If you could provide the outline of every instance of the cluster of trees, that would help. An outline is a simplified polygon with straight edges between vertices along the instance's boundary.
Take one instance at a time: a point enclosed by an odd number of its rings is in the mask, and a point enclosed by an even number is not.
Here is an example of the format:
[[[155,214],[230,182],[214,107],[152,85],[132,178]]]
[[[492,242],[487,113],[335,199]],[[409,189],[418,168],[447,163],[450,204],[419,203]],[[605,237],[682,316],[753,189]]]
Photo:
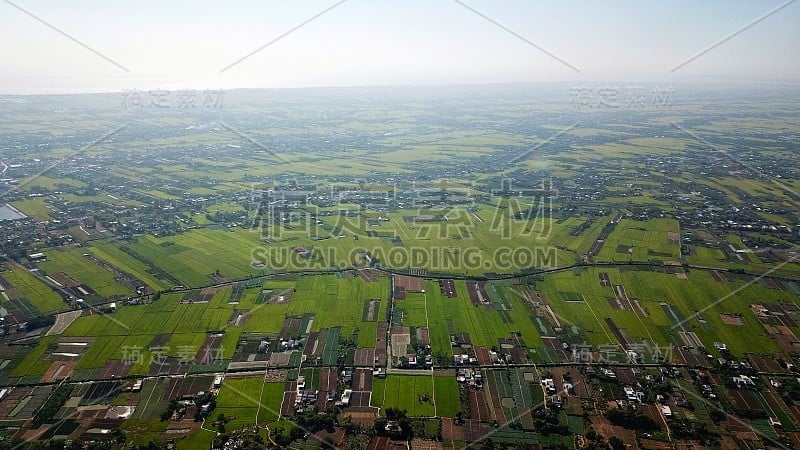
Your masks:
[[[613,409],[607,412],[606,416],[611,423],[615,425],[630,429],[650,431],[655,431],[659,429],[658,425],[648,416],[639,413],[630,407],[625,409]]]
[[[414,436],[414,434],[411,420],[407,416],[407,412],[398,408],[390,408],[386,408],[386,416],[376,419],[374,426],[374,430],[378,435],[385,436],[398,440],[411,440]]]
[[[41,315],[33,318],[27,321],[27,330],[32,330],[40,328],[52,326],[55,322],[55,316],[49,316]]]
[[[233,435],[222,432],[215,437],[212,442],[212,448],[219,449],[224,448],[225,444],[232,439],[236,439],[238,448],[249,449],[255,449],[266,448],[263,438],[257,429],[245,429],[240,432]]]
[[[69,398],[73,390],[73,385],[63,385],[56,388],[55,390],[36,413],[33,419],[34,426],[37,427],[52,418]]]

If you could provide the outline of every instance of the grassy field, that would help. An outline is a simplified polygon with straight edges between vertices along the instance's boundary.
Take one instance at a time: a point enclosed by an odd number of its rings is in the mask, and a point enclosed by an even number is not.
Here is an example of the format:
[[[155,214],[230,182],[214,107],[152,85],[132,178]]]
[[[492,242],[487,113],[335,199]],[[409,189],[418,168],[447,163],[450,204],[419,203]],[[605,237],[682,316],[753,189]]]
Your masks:
[[[440,351],[446,354],[450,354],[448,323],[452,323],[455,333],[469,333],[473,344],[490,348],[499,344],[499,338],[508,338],[511,332],[520,332],[526,345],[531,348],[544,346],[523,302],[513,290],[501,285],[497,289],[504,293],[510,304],[509,315],[512,322],[505,322],[497,310],[487,309],[482,306],[472,306],[465,281],[455,281],[457,298],[447,298],[441,294],[438,283],[428,281],[426,287],[431,333],[431,344],[434,352]]]
[[[69,308],[61,297],[48,285],[34,276],[26,269],[20,266],[12,265],[9,271],[3,272],[2,276],[9,282],[29,301],[41,312],[45,313]]]
[[[213,413],[214,420],[220,414],[235,418],[227,423],[226,430],[236,430],[248,425],[265,422],[274,422],[279,416],[284,390],[284,383],[265,383],[262,377],[255,377],[251,378],[225,378],[217,398],[217,406]]]
[[[361,321],[364,300],[372,298],[381,299],[381,308],[378,313],[378,317],[384,316],[388,301],[388,278],[384,277],[380,278],[378,282],[370,283],[365,282],[359,278],[347,279],[338,279],[334,276],[302,277],[298,279],[297,290],[291,301],[289,312],[293,314],[300,314],[306,311],[313,310],[318,311],[315,318],[312,331],[317,331],[323,328],[341,326],[343,335],[348,336],[352,333],[352,329]]]
[[[384,379],[373,379],[372,406],[383,408],[393,407],[406,410],[409,416],[426,416],[455,417],[460,408],[458,388],[456,378],[448,376],[423,376],[391,375]],[[428,401],[421,400],[422,394],[430,397]],[[382,414],[386,413],[382,409]]]
[[[680,279],[674,274],[645,271],[621,271],[617,269],[590,269],[572,270],[549,275],[536,287],[545,293],[550,304],[562,323],[573,323],[579,326],[588,342],[599,345],[617,341],[604,319],[609,318],[630,337],[648,339],[660,345],[684,345],[677,335],[680,329],[664,311],[660,303],[667,303],[677,308],[685,319],[685,329],[696,333],[709,352],[714,352],[713,343],[718,341],[725,342],[733,353],[739,355],[745,352],[768,353],[777,350],[777,346],[764,332],[763,328],[749,307],[750,303],[767,303],[780,300],[790,300],[789,291],[765,288],[758,283],[747,285],[742,281],[726,283],[716,282],[708,272],[696,270],[689,271],[687,279]],[[637,312],[613,308],[607,299],[615,297],[613,288],[600,286],[599,272],[607,273],[613,285],[623,285],[629,298],[637,300],[648,315],[644,316]],[[724,324],[719,315],[724,313],[741,315],[746,323],[741,326]],[[565,301],[565,293],[578,293],[586,300],[581,302]],[[699,310],[706,323],[701,323],[695,315]]]
[[[49,274],[63,272],[82,283],[88,285],[100,295],[106,297],[111,297],[117,295],[131,295],[133,291],[116,282],[114,273],[96,263],[82,254],[86,253],[82,249],[74,248],[65,250],[53,250],[45,252],[47,260],[37,265]]]
[[[11,205],[18,209],[27,215],[35,218],[38,220],[49,220],[53,219],[53,214],[54,210],[46,203],[44,198],[39,197],[30,199],[20,200],[11,203]]]
[[[19,365],[12,370],[11,375],[16,376],[39,375],[44,373],[50,366],[50,361],[44,361],[41,359],[48,349],[50,345],[56,342],[58,336],[47,336],[42,338],[39,342],[21,362]]]
[[[457,380],[451,376],[434,376],[434,383],[436,407],[436,414],[441,417],[455,417],[461,408],[459,399],[458,384]]]
[[[120,429],[124,431],[130,437],[129,441],[134,445],[147,446],[150,441],[159,442],[162,434],[166,429],[168,422],[155,419],[127,419],[120,425]]]
[[[671,219],[654,219],[647,221],[635,221],[622,218],[605,241],[602,249],[596,259],[605,262],[641,262],[671,260],[679,260],[680,255],[679,242],[679,228],[677,220]],[[678,235],[672,243],[669,239],[669,233],[674,233]]]
[[[119,247],[111,243],[93,243],[89,250],[93,254],[104,261],[116,267],[130,275],[142,281],[155,290],[160,290],[169,287],[168,285],[151,274],[147,265],[128,254],[120,250]]]
[[[226,303],[227,291],[221,290],[207,303],[181,304],[182,294],[165,295],[158,301],[150,305],[127,306],[119,308],[117,312],[109,314],[84,316],[76,320],[63,334],[70,336],[102,336],[169,333],[204,333],[208,331],[224,329],[235,306]]]
[[[207,303],[183,303],[184,293],[165,294],[153,304],[132,306],[120,305],[115,313],[84,315],[73,322],[64,332],[64,336],[96,338],[78,363],[77,369],[99,369],[108,361],[124,359],[126,349],[142,349],[143,360],[131,368],[132,374],[147,374],[152,355],[146,348],[157,334],[170,334],[164,349],[165,355],[192,359],[210,331],[224,331],[221,353],[224,358],[231,358],[242,332],[279,333],[285,317],[313,314],[312,331],[335,328],[344,340],[358,330],[358,347],[375,346],[376,321],[363,321],[364,304],[370,299],[381,299],[376,319],[386,318],[389,278],[381,277],[369,283],[358,277],[349,278],[332,275],[297,276],[296,281],[270,281],[245,289],[238,304],[230,304],[231,287],[221,288],[212,293]],[[768,304],[779,301],[793,301],[795,295],[790,291],[750,282],[747,277],[725,282],[716,281],[708,271],[691,270],[682,277],[663,271],[592,267],[549,273],[534,288],[541,291],[564,327],[573,324],[585,341],[596,346],[618,341],[605,319],[610,318],[629,339],[650,341],[664,348],[683,344],[678,331],[694,331],[711,354],[714,342],[725,342],[735,355],[750,352],[767,354],[779,350],[750,308],[751,303]],[[494,307],[472,306],[465,281],[455,281],[456,297],[448,298],[441,293],[438,282],[430,280],[425,282],[425,293],[410,293],[405,300],[398,300],[396,307],[403,310],[403,323],[410,326],[429,326],[432,354],[450,357],[450,334],[468,333],[473,345],[495,347],[502,340],[518,334],[529,349],[544,347],[528,301],[525,286],[504,282],[486,283],[486,290]],[[47,338],[13,369],[14,376],[42,374],[50,364],[41,360],[53,338]],[[616,308],[614,288],[600,285],[600,272],[607,274],[612,285],[622,285],[635,306],[633,310]],[[249,318],[243,326],[227,326],[234,309],[252,311]],[[742,317],[742,325],[730,325],[723,322],[721,313]],[[288,300],[281,303],[262,303],[259,299],[284,294]],[[664,304],[670,305],[685,321],[681,323],[666,310]],[[33,277],[21,268],[21,277]],[[409,404],[398,399],[389,404]],[[421,411],[426,411],[427,405],[417,404]]]
[[[146,236],[128,245],[140,258],[160,268],[188,286],[201,286],[211,284],[211,279],[207,276],[217,271],[224,276],[231,278],[238,278],[265,273],[261,270],[251,267],[251,251],[261,243],[257,233],[237,228],[230,231],[215,229],[197,229],[166,238]]]
[[[234,306],[227,303],[227,290],[219,290],[208,303],[180,304],[182,294],[165,295],[158,301],[150,305],[122,306],[114,313],[85,315],[75,320],[62,335],[67,336],[96,338],[78,362],[77,369],[93,369],[102,367],[108,360],[123,360],[130,351],[141,351],[142,359],[131,366],[131,374],[147,374],[154,353],[146,349],[157,334],[171,334],[170,340],[164,345],[163,355],[187,359],[193,359],[210,330],[225,330],[221,351],[223,357],[229,358],[235,350],[239,335],[242,331],[241,327],[227,327],[227,321],[233,311]],[[51,363],[40,360],[49,345],[58,335],[45,338],[14,370],[14,376],[42,374]]]
[[[433,401],[434,390],[432,376],[417,376],[391,375],[384,379],[373,379],[372,406],[383,408],[391,407],[406,410],[408,415],[416,417],[423,416],[435,416],[435,411]],[[421,401],[420,396],[424,394],[429,396],[431,400]]]

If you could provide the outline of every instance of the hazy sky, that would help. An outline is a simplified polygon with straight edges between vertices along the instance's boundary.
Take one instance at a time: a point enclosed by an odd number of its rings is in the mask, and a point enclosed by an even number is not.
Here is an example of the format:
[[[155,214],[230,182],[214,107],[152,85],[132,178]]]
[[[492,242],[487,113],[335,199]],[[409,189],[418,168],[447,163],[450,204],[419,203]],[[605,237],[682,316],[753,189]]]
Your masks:
[[[542,2],[463,0],[467,4],[535,45],[530,44],[454,1],[348,0],[221,73],[222,69],[335,4],[337,1],[241,1],[237,2],[173,1],[12,0],[0,4],[0,93],[92,92],[131,89],[202,89],[213,88],[441,84],[545,81],[587,82],[602,81],[767,80],[800,81],[800,1],[792,3],[671,73],[672,69],[781,5],[784,1],[549,1]],[[126,71],[16,8],[15,4],[127,69]]]

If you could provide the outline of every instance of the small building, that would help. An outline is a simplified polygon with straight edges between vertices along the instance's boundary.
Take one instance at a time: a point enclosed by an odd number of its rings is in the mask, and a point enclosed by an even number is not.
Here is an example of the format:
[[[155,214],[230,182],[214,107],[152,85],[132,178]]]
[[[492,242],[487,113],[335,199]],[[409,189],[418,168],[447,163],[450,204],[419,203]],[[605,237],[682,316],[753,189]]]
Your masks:
[[[468,363],[469,361],[469,355],[465,354],[460,354],[462,355],[454,355],[454,361],[456,365],[464,365]]]
[[[350,398],[353,391],[350,389],[345,389],[341,397],[341,405],[344,406],[348,406],[350,402]]]
[[[561,397],[557,395],[553,395],[548,398],[548,399],[547,403],[550,408],[555,409],[559,409],[563,407],[563,403]]]
[[[732,378],[733,381],[737,388],[755,388],[755,383],[752,378],[746,375],[740,375]]]

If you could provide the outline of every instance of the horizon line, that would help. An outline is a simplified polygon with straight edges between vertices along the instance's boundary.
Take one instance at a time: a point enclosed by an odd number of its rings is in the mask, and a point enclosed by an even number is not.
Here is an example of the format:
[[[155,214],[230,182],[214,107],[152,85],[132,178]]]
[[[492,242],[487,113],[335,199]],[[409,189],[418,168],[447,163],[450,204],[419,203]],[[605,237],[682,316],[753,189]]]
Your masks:
[[[618,86],[639,84],[646,85],[690,85],[708,87],[716,85],[721,88],[733,85],[749,84],[754,85],[769,85],[800,88],[800,80],[778,79],[748,80],[711,78],[707,79],[702,78],[697,80],[637,80],[633,79],[627,80],[558,81],[554,80],[479,82],[400,84],[365,84],[343,85],[338,84],[324,85],[262,87],[264,86],[241,86],[230,88],[215,87],[193,88],[184,87],[180,88],[164,88],[160,87],[146,88],[134,88],[99,90],[48,92],[36,92],[20,93],[0,92],[1,97],[26,97],[121,94],[130,91],[150,92],[160,90],[172,92],[177,91],[194,91],[217,90],[228,92],[239,91],[302,91],[336,89],[404,89],[502,87],[542,85],[570,85],[574,87],[589,86],[597,86],[613,84]]]

